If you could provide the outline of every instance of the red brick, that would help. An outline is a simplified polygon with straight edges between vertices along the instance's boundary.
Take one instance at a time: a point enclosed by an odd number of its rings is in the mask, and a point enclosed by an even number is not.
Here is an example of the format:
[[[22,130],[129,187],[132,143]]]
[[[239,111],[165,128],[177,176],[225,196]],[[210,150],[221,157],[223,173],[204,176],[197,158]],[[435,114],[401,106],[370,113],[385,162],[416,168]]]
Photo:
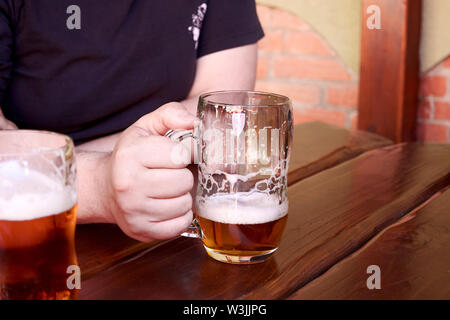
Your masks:
[[[312,109],[302,110],[294,109],[294,123],[298,123],[310,121],[319,121],[339,126],[345,126],[346,120],[346,115],[342,112],[329,110],[319,109]]]
[[[256,90],[276,93],[281,94],[287,96],[292,100],[297,102],[306,103],[312,105],[316,105],[319,101],[319,88],[314,86],[288,83],[284,83],[273,81],[257,81],[256,86]]]
[[[272,9],[270,7],[263,5],[257,5],[257,14],[260,22],[264,30],[268,30],[271,26],[272,13]]]
[[[350,129],[355,130],[359,129],[358,128],[358,114],[355,114],[351,116],[351,125]]]
[[[294,57],[278,57],[274,62],[274,74],[279,77],[284,78],[307,78],[312,79],[335,80],[351,80],[351,75],[340,63],[335,60],[323,59],[300,58]]]
[[[281,51],[283,47],[283,32],[279,30],[274,30],[276,31],[266,31],[265,33],[265,37],[258,43],[258,47],[260,50],[267,51]]]
[[[450,68],[450,56],[444,61],[443,66],[447,68]]]
[[[423,123],[418,123],[417,133],[418,139],[418,140],[428,142],[447,142],[447,135],[448,127],[444,125],[429,123],[425,122]]]
[[[435,101],[434,104],[434,118],[437,120],[446,120],[450,121],[450,103],[448,102],[441,102]]]
[[[429,100],[427,99],[425,100],[420,100],[418,106],[418,119],[430,119],[431,117],[431,104]]]
[[[289,12],[277,9],[273,9],[272,14],[272,27],[277,28],[281,28],[293,30],[309,30],[309,26],[295,15]]]
[[[327,46],[320,36],[315,33],[311,32],[292,31],[286,34],[284,41],[284,51],[286,52],[300,54],[322,55],[325,56],[333,56],[334,54]]]
[[[350,86],[342,86],[330,87],[328,88],[326,102],[329,104],[336,106],[341,106],[353,108],[357,108],[358,98],[358,85],[352,85]]]
[[[445,95],[446,93],[446,84],[447,80],[446,77],[440,76],[426,76],[421,79],[420,88],[420,94],[423,96],[432,96],[441,97]]]
[[[262,57],[258,57],[257,68],[256,79],[262,79],[266,77],[268,73],[268,58]]]

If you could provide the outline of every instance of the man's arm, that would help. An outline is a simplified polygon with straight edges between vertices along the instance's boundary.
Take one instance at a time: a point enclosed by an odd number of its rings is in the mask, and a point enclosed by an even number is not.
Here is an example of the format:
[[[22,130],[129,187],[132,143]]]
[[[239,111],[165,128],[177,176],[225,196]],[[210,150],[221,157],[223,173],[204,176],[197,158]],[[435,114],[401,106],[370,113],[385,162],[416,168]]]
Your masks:
[[[111,196],[110,184],[107,178],[110,170],[109,164],[110,152],[91,152],[77,151],[76,156],[77,165],[78,197],[79,201],[77,223],[115,223],[114,219],[111,214],[113,207],[113,200]]]
[[[257,57],[257,44],[253,44],[221,51],[201,57],[197,62],[196,78],[187,100],[183,102],[188,110],[192,113],[196,115],[198,96],[204,93],[219,90],[253,90],[255,84]]]
[[[180,102],[193,114],[196,114],[198,99],[199,95],[208,92],[222,90],[254,90],[255,81],[257,58],[257,44],[252,44],[217,52],[199,58],[197,62],[196,75],[194,83],[188,96],[185,100]],[[120,132],[112,135],[93,140],[77,147],[78,152],[86,152],[90,151],[99,152],[109,152],[113,150],[114,146],[120,135]]]
[[[0,106],[0,130],[8,130],[17,129],[17,126],[12,122],[6,119],[3,114]]]

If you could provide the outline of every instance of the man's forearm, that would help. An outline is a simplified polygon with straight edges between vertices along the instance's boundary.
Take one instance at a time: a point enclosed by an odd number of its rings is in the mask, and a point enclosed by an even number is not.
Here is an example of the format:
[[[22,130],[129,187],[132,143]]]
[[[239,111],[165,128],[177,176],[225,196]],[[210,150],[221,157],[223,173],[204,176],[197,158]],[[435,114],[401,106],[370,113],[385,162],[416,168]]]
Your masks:
[[[89,141],[76,147],[77,152],[111,152],[114,148],[114,146],[118,139],[121,133],[121,132]]]

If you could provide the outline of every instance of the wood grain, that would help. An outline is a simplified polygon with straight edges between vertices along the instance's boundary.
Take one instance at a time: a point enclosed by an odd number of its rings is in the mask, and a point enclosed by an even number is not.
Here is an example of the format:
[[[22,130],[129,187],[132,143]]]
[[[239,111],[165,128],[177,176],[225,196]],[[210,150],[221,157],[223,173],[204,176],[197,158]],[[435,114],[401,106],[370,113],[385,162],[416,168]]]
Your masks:
[[[288,176],[288,183],[292,184],[300,180],[331,167],[353,158],[361,154],[366,151],[393,144],[392,141],[381,136],[367,132],[355,130],[350,131],[342,128],[320,122],[307,122],[295,126],[294,133],[293,145]]]
[[[288,299],[450,299],[450,189],[449,189],[422,208],[404,217],[401,222],[387,229],[363,248],[334,266],[324,274],[290,296]],[[376,265],[380,267],[381,275],[381,289],[368,289],[366,283],[369,275],[366,268],[371,265]]]
[[[417,115],[417,100],[419,84],[419,48],[422,4],[422,0],[403,0],[399,1],[383,0],[362,0],[362,6],[363,10],[361,48],[361,61],[358,112],[358,129],[373,132],[391,139],[395,142],[414,141]],[[381,29],[369,29],[366,22],[374,12],[366,13],[368,7],[375,5],[380,9]]]
[[[390,140],[376,135],[360,131],[352,131],[319,122],[311,122],[296,125],[294,129],[294,140],[288,177],[288,183],[290,184],[347,160],[360,154],[367,150],[391,144]],[[104,224],[96,225],[77,225],[76,244],[79,263],[83,272],[84,280],[134,254],[159,244],[161,242],[142,243],[127,237],[117,226]]]
[[[109,224],[91,224],[89,225],[78,225],[76,232],[76,247],[79,264],[83,274],[83,279],[87,279],[99,272],[119,262],[125,258],[138,252],[157,245],[162,241],[155,241],[151,243],[145,243],[134,240],[123,233],[117,225]]]
[[[403,144],[374,150],[303,180],[291,186],[289,190],[290,207],[287,227],[279,250],[272,259],[263,264],[240,266],[223,264],[208,258],[199,240],[180,238],[142,253],[128,261],[116,265],[83,282],[79,298],[86,299],[279,299],[286,298],[344,258],[360,248],[379,232],[399,219],[432,195],[450,184],[450,147],[446,145]]]

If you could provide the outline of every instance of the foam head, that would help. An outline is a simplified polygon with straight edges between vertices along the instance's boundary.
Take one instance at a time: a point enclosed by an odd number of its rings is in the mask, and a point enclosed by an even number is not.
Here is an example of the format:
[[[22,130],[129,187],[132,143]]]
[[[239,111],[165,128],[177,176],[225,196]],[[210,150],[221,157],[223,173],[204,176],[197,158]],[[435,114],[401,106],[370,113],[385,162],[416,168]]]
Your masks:
[[[221,194],[215,194],[209,197],[197,197],[196,205],[197,207],[197,214],[204,218],[218,222],[230,224],[258,224],[265,223],[277,220],[285,216],[288,211],[288,199],[280,203],[277,194],[269,194],[257,192],[237,192],[239,193]]]
[[[14,161],[5,161],[0,163],[0,220],[19,221],[31,220],[57,214],[71,209],[76,204],[76,192],[73,187],[66,186],[61,179],[51,178],[40,172],[23,167]]]

